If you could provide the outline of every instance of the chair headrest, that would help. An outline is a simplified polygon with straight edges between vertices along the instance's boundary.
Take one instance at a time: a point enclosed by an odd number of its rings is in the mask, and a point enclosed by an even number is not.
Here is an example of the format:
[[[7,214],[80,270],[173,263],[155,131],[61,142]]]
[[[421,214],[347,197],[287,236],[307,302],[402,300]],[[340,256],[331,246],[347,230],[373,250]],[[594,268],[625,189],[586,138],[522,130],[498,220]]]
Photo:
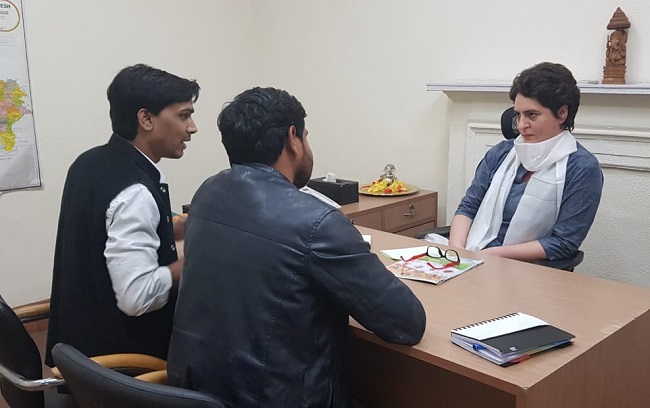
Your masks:
[[[501,129],[503,136],[507,139],[513,139],[519,136],[519,132],[513,125],[513,120],[515,116],[514,107],[510,107],[503,112],[501,116]]]

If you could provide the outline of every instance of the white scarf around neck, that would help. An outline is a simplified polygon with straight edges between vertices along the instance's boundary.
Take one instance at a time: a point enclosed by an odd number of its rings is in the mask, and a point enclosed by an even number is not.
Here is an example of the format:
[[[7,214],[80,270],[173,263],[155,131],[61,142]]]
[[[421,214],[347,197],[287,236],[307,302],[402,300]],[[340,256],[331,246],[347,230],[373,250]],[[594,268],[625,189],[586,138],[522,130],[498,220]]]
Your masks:
[[[483,199],[470,229],[465,249],[476,251],[481,250],[497,237],[503,220],[503,212],[508,195],[520,164],[524,165],[527,170],[535,172],[529,180],[506,233],[503,245],[509,245],[532,241],[550,233],[557,219],[564,189],[568,156],[578,149],[574,136],[566,130],[546,141],[538,143],[525,143],[521,135],[516,139],[512,148],[497,170]]]

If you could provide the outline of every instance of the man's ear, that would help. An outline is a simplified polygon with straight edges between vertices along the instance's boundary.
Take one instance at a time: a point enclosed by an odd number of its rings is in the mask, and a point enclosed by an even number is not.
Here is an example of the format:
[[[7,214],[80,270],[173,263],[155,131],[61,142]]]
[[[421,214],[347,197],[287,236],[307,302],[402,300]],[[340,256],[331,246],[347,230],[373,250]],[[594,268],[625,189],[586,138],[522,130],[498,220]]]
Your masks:
[[[289,153],[293,155],[297,155],[299,151],[299,146],[297,134],[297,130],[295,126],[291,125],[288,129],[287,133],[287,137],[285,140],[285,147]]]
[[[153,114],[146,109],[145,108],[141,108],[137,113],[137,118],[139,127],[147,131],[151,131],[153,128]]]
[[[568,107],[567,105],[563,105],[558,109],[557,114],[558,118],[562,120],[562,122],[563,124],[566,120],[568,116]]]

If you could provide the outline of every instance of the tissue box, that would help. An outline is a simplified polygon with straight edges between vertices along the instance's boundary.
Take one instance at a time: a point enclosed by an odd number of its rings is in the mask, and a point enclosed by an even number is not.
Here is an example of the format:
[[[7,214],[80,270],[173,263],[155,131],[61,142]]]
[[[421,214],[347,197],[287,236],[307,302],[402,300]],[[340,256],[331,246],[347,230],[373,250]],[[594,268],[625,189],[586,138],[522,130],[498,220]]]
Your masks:
[[[307,185],[311,188],[325,195],[339,204],[342,205],[359,201],[358,190],[358,182],[349,180],[339,179],[335,182],[326,182],[324,176],[320,178],[315,178],[310,180]]]

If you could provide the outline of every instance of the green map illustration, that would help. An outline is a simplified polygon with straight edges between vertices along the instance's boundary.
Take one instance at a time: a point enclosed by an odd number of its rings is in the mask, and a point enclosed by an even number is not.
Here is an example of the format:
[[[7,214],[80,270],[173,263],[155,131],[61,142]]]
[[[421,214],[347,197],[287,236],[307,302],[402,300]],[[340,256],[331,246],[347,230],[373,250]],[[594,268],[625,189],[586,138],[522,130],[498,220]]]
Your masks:
[[[15,80],[4,80],[0,79],[0,150],[7,152],[12,152],[15,146],[16,136],[13,130],[13,125],[21,119],[24,115],[32,113],[25,106],[24,97],[28,95],[18,84]]]

